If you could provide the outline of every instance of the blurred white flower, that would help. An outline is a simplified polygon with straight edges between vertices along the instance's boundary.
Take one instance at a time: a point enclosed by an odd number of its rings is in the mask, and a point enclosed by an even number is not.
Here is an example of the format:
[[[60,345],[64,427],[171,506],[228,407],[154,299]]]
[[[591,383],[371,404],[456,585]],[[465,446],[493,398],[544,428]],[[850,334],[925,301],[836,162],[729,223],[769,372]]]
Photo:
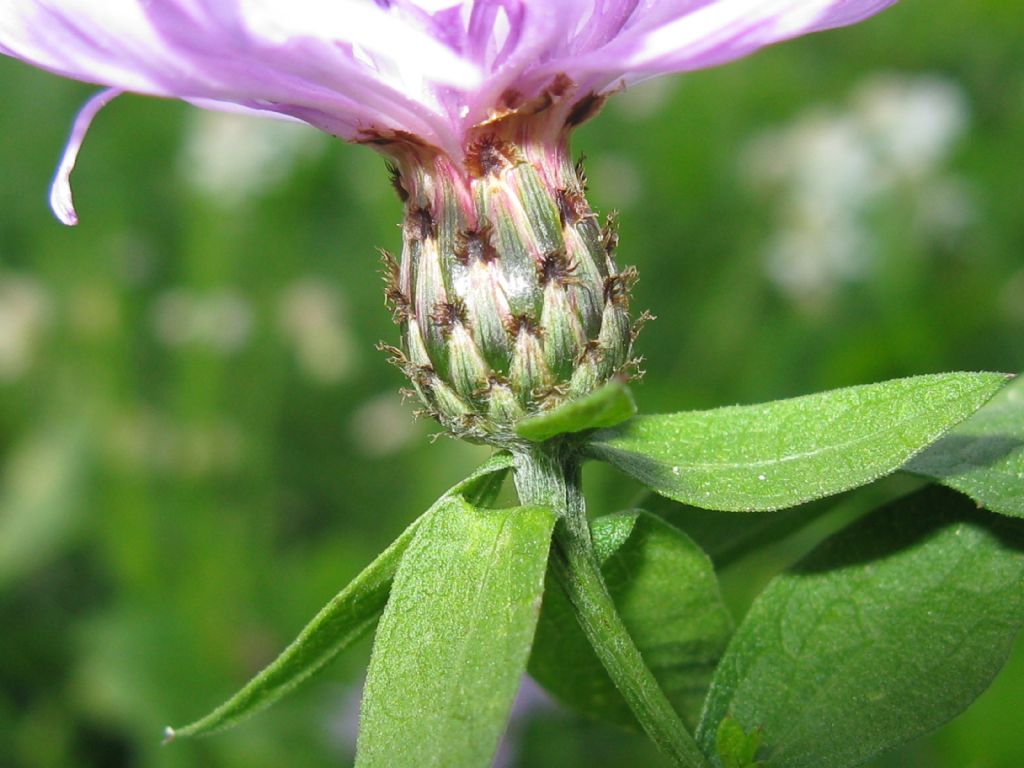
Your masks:
[[[278,305],[278,319],[281,330],[294,346],[299,367],[309,378],[320,384],[335,384],[352,374],[357,366],[356,341],[345,317],[345,303],[339,290],[324,279],[308,277],[296,281],[284,289]]]
[[[110,335],[117,330],[121,321],[121,310],[117,294],[109,284],[94,282],[88,282],[76,286],[69,295],[67,312],[70,328],[78,335],[85,339],[96,340]]]
[[[875,76],[856,91],[853,98],[853,109],[866,137],[873,142],[880,161],[896,176],[925,176],[944,162],[954,144],[967,130],[969,118],[969,108],[964,91],[954,82],[935,75],[921,75],[910,77],[894,75]]]
[[[914,219],[912,223],[918,236],[926,240],[940,244],[956,240],[977,220],[977,214],[972,189],[965,179],[954,176],[946,176],[931,180],[920,192],[917,202]]]
[[[767,135],[758,149],[762,155],[754,169],[763,171],[763,181],[769,184],[789,184],[794,198],[794,204],[800,212],[813,211],[837,218],[853,205],[859,204],[877,192],[879,183],[875,159],[854,116],[849,114],[833,114],[817,109],[803,116],[780,133]]]
[[[41,339],[46,328],[52,320],[53,302],[44,286],[36,280],[24,276],[2,275],[0,279],[0,382],[16,380],[32,366]]]
[[[198,111],[193,113],[180,159],[181,174],[192,187],[226,207],[237,206],[283,182],[301,161],[316,157],[326,145],[326,136],[303,124],[273,120],[254,120],[242,115],[217,112]]]
[[[421,424],[411,418],[411,409],[404,406],[399,395],[388,393],[376,397],[362,404],[353,415],[350,424],[350,431],[357,447],[367,455],[373,457],[382,457],[394,454],[417,439],[422,433]]]
[[[881,246],[869,220],[872,211],[892,207],[899,195],[911,201],[914,235],[926,243],[942,243],[959,235],[974,220],[973,207],[967,185],[944,169],[954,145],[967,129],[970,114],[964,93],[955,83],[930,75],[906,76],[888,74],[869,78],[853,93],[845,109],[814,108],[785,126],[753,137],[741,156],[741,171],[751,187],[767,196],[775,205],[778,227],[764,247],[765,270],[770,279],[792,299],[815,304],[828,297],[839,285],[868,278]]]
[[[611,153],[602,153],[587,163],[587,172],[595,187],[601,190],[602,200],[610,207],[617,209],[626,209],[636,204],[643,193],[644,181],[635,163],[620,155]]]
[[[177,475],[195,478],[230,473],[240,466],[244,457],[244,440],[236,425],[226,420],[220,419],[184,423],[157,409],[146,407],[126,409],[114,418],[110,427],[105,433],[108,456],[118,469],[139,472]]]
[[[55,421],[29,432],[13,442],[6,450],[0,472],[0,590],[15,581],[59,551],[75,528],[86,503],[82,487],[88,473],[89,449],[81,424],[64,414]]]
[[[1001,291],[998,300],[998,305],[1004,317],[1015,323],[1024,323],[1024,269],[1020,269],[1006,282]]]
[[[677,81],[663,78],[644,81],[625,90],[612,102],[616,112],[624,118],[634,121],[641,121],[653,116],[664,107],[671,97],[675,90]]]
[[[797,297],[813,296],[837,281],[849,281],[857,279],[865,270],[866,255],[871,245],[864,230],[840,221],[830,228],[813,226],[791,227],[780,230],[768,244],[764,255],[766,272],[772,281],[789,295]]]
[[[248,341],[253,323],[253,312],[247,300],[236,292],[227,289],[201,294],[182,288],[170,290],[158,298],[153,306],[152,319],[154,330],[158,339],[169,346],[178,347],[190,344],[202,345],[224,354],[235,352]]]

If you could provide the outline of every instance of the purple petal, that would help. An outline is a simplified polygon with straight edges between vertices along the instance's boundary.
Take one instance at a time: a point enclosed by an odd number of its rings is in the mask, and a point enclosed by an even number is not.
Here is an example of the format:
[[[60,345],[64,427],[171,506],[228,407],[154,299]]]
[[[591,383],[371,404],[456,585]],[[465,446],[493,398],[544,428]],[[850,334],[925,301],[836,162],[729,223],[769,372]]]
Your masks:
[[[594,4],[589,17],[572,39],[571,48],[573,52],[588,52],[596,49],[609,42],[617,36],[638,11],[640,0],[600,0]]]
[[[484,83],[467,98],[466,122],[470,124],[486,118],[489,110],[497,104],[501,95],[511,87],[526,97],[534,95],[557,74],[563,73],[573,77],[573,61],[563,59],[563,66],[549,72],[546,63],[564,57],[568,50],[570,35],[591,4],[590,0],[559,0],[555,3],[535,0],[478,0],[474,4],[469,31],[468,47],[473,59],[483,66],[488,75]],[[505,34],[506,24],[515,25]]]
[[[587,51],[576,49],[571,60],[554,61],[547,66],[552,70],[570,63],[578,79],[601,83],[607,87],[619,81],[632,82],[652,76],[715,66],[750,54],[765,46],[808,33],[854,23],[874,14],[893,4],[897,0],[675,0],[649,1],[634,11],[615,37],[605,44]]]
[[[79,151],[93,119],[104,106],[124,92],[120,90],[111,88],[99,92],[90,98],[80,110],[75,118],[70,135],[50,188],[49,200],[51,208],[58,219],[67,226],[74,226],[79,222],[73,203],[70,181],[70,176],[75,166]]]
[[[654,75],[711,66],[744,56],[766,45],[812,31],[853,23],[892,4],[895,0],[459,0],[53,0],[0,0],[0,51],[63,75],[123,90],[172,97],[215,108],[237,108],[288,115],[345,138],[358,139],[367,131],[405,130],[458,156],[467,130],[488,117],[513,91],[525,100],[535,96],[558,75],[567,75],[583,90],[605,90]]]
[[[473,87],[480,81],[480,70],[397,7],[385,9],[359,0],[158,0],[146,3],[129,0],[0,0],[0,51],[59,74],[134,92],[194,100],[220,101],[289,114],[328,116],[319,127],[351,137],[358,128],[403,128],[431,138],[452,132],[450,117],[433,92],[440,86]]]

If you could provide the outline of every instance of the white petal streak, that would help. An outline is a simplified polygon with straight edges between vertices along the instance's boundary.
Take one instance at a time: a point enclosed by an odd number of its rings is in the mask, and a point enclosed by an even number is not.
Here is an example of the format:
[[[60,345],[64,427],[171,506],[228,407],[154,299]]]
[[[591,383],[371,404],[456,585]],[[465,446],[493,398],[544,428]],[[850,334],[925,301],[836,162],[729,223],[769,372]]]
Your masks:
[[[738,44],[744,47],[761,45],[794,36],[813,27],[836,0],[723,0],[705,6],[657,29],[646,36],[637,52],[626,64],[627,68],[642,67],[660,59],[685,60],[729,49]]]
[[[489,76],[485,84],[471,95],[466,121],[470,124],[484,118],[505,89],[515,88],[527,96],[535,95],[556,74],[563,73],[574,76],[573,60],[564,58],[576,20],[585,14],[586,0],[560,0],[556,2],[535,2],[510,3],[518,22],[510,33],[501,40],[496,34],[504,29],[496,24],[500,16],[495,11],[503,6],[503,0],[489,0],[474,6],[475,17],[471,19],[468,30],[471,48],[487,67]],[[549,72],[550,61],[559,63]]]
[[[634,82],[652,76],[716,66],[750,54],[763,47],[804,34],[858,22],[894,4],[897,0],[648,0],[637,7],[615,37],[602,46],[588,51],[577,49],[572,59],[548,63],[547,69],[562,66],[599,88]]]
[[[73,124],[71,133],[51,184],[49,199],[52,210],[59,220],[66,225],[73,226],[78,223],[78,218],[74,207],[70,182],[70,177],[76,163],[78,154],[91,123],[100,110],[124,91],[111,88],[101,91],[90,98],[80,110]]]
[[[404,8],[384,8],[369,0],[21,0],[0,0],[0,51],[62,75],[128,91],[193,100],[221,101],[296,115],[324,115],[315,124],[332,132],[335,126],[396,126],[430,137],[450,130],[446,113],[439,112],[433,88],[457,85],[471,88],[482,79],[478,68],[440,41]],[[372,54],[370,64],[353,55],[355,45]]]
[[[469,88],[480,80],[478,70],[408,19],[366,0],[239,0],[226,3],[221,0],[102,0],[0,0],[0,51],[72,77],[160,95],[176,96],[175,87],[187,89],[192,96],[207,95],[195,91],[216,87],[231,89],[232,82],[219,82],[218,74],[200,66],[216,56],[231,57],[237,65],[263,46],[287,47],[304,39],[331,45],[358,43],[361,47],[383,54],[415,57],[424,76],[443,84]],[[180,45],[185,36],[189,45]]]
[[[441,84],[470,89],[478,84],[481,74],[478,68],[398,14],[385,11],[372,3],[354,0],[241,0],[242,14],[250,30],[266,42],[287,45],[297,38],[311,38],[335,43],[348,42],[387,59],[400,60],[414,58],[420,73],[425,78]]]
[[[428,13],[433,14],[458,6],[462,5],[462,0],[406,0],[410,4]]]

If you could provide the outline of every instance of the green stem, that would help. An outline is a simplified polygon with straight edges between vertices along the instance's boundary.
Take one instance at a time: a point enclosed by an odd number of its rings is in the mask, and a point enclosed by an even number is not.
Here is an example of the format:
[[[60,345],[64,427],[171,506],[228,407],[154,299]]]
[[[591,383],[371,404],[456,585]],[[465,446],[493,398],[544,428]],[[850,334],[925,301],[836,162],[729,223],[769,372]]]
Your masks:
[[[707,768],[708,763],[648,668],[621,619],[604,582],[592,542],[581,489],[579,461],[576,457],[545,446],[535,446],[528,452],[516,454],[515,481],[521,503],[546,505],[555,509],[560,518],[555,531],[555,545],[551,562],[553,572],[575,608],[578,620],[601,662],[631,708],[642,728],[661,750],[680,768]]]

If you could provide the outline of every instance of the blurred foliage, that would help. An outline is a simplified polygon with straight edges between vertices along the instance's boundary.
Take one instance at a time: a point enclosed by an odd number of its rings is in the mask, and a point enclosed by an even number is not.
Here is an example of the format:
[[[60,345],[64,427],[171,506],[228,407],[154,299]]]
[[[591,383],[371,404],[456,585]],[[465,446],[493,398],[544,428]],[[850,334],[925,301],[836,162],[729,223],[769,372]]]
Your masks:
[[[75,109],[92,90],[5,59],[0,62],[0,525],[0,766],[332,766],[351,758],[366,642],[292,697],[234,732],[161,748],[161,727],[190,720],[232,692],[276,653],[320,606],[486,451],[443,439],[429,446],[430,425],[412,422],[396,391],[403,382],[372,345],[397,337],[382,302],[373,246],[397,247],[399,211],[379,158],[306,129],[225,118],[153,98],[121,97],[95,121],[74,179],[82,225],[65,230],[45,208],[46,188]],[[622,258],[641,270],[635,305],[658,315],[639,340],[648,374],[635,393],[646,412],[759,401],[892,377],[949,370],[1024,370],[1024,147],[1024,19],[1017,0],[933,3],[906,1],[867,24],[778,47],[728,67],[655,82],[615,98],[575,142],[587,156],[594,205],[622,212]],[[990,691],[956,722],[876,764],[882,766],[1015,768],[1024,763],[1024,744],[1014,723],[1024,687],[1024,647]],[[504,766],[657,765],[644,740],[572,717],[529,688],[524,694],[499,759]],[[735,611],[744,609],[755,586],[795,555],[813,533],[729,567],[723,579]],[[592,509],[606,513],[629,503],[637,488],[598,466],[587,473]],[[829,253],[801,261],[801,236]]]

